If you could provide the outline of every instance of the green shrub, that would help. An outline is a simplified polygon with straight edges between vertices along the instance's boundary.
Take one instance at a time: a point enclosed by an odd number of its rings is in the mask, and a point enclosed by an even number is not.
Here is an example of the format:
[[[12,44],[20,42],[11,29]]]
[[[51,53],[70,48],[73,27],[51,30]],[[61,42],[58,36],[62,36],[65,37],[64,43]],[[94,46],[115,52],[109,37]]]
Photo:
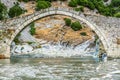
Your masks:
[[[120,6],[116,8],[112,8],[116,14],[117,13],[120,12]]]
[[[51,7],[51,3],[47,1],[38,1],[36,5],[36,10],[47,9],[45,8]]]
[[[22,0],[25,2],[31,1],[29,0]]]
[[[96,43],[99,38],[96,34],[94,37],[95,37],[94,43],[96,44]]]
[[[24,14],[24,10],[18,5],[20,4],[15,4],[14,6],[10,8],[8,15],[12,18],[16,16],[18,16],[22,14],[23,12]]]
[[[114,14],[120,12],[119,5],[120,7],[120,0],[112,0],[112,3],[111,4],[106,6],[105,4],[104,6],[104,1],[102,0],[74,0],[78,3],[76,4],[82,6],[87,7],[92,10],[97,9],[99,13],[105,16],[114,16]],[[75,8],[75,11],[80,11],[80,8]],[[106,1],[107,0],[105,0],[105,1]],[[72,3],[73,3],[73,2],[72,1]]]
[[[92,10],[96,9],[95,8],[94,3],[93,5],[92,1],[88,0],[77,0],[77,4],[80,5],[90,8]]]
[[[19,38],[21,34],[20,33],[15,37],[14,41],[16,44],[20,43]]]
[[[113,8],[110,7],[112,6],[105,6],[102,0],[93,0],[93,2],[96,8],[100,14],[107,16],[112,16],[114,13],[115,12]]]
[[[49,1],[50,2],[55,0],[36,0],[36,2],[41,1]]]
[[[83,28],[82,27],[82,26],[79,21],[75,21],[77,22],[73,22],[71,25],[71,28],[75,31],[77,31]]]
[[[88,0],[77,0],[77,4],[79,5],[86,6],[88,4]]]
[[[82,32],[80,33],[82,36],[86,36],[87,35],[86,32]]]
[[[30,45],[35,42],[26,42]]]
[[[34,23],[31,23],[30,26],[30,34],[33,35],[35,34],[35,30],[36,30],[34,26]]]
[[[27,2],[31,0],[18,0],[19,2],[24,1],[22,2]]]
[[[80,11],[80,8],[75,8],[74,10],[76,11]]]
[[[3,20],[3,16],[0,12],[0,20]]]
[[[117,13],[113,15],[116,16],[114,17],[120,18],[120,12]]]
[[[7,8],[4,4],[0,2],[0,20],[2,20],[6,17],[7,13]]]
[[[109,0],[104,0],[104,2],[107,2]]]
[[[120,6],[120,0],[112,0],[111,5],[115,7],[116,7]]]
[[[96,9],[95,8],[94,4],[91,2],[87,2],[86,8],[87,7],[92,10]]]
[[[84,11],[84,7],[83,6],[79,6],[81,7],[75,8],[75,11],[82,11],[83,12]]]
[[[71,0],[68,4],[68,6],[73,7],[77,7],[77,1],[75,0]]]
[[[71,19],[67,18],[64,19],[66,25],[69,26],[71,25]]]

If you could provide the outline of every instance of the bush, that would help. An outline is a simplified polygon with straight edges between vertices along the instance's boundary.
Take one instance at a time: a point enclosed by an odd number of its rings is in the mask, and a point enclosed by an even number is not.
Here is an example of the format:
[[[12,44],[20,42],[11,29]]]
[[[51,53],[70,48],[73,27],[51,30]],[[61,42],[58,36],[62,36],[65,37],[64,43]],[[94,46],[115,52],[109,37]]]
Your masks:
[[[66,25],[69,26],[71,25],[71,19],[67,18],[64,19]]]
[[[82,11],[83,12],[84,11],[84,7],[83,6],[79,6],[81,7],[75,8],[75,11]]]
[[[104,2],[107,2],[109,0],[104,0]]]
[[[51,3],[47,1],[38,1],[36,5],[36,10],[47,9],[45,8],[51,7]]]
[[[19,2],[24,1],[22,2],[27,2],[31,0],[18,0]]]
[[[36,30],[34,26],[34,23],[31,23],[30,26],[30,34],[33,35],[35,34],[35,30]]]
[[[87,35],[86,32],[82,32],[80,33],[82,36],[86,36]]]
[[[73,22],[71,25],[71,28],[75,31],[77,31],[83,28],[82,27],[82,26],[79,21],[75,21],[77,22]]]
[[[116,7],[120,6],[120,0],[112,0],[111,5],[115,7]]]
[[[20,43],[19,38],[21,36],[20,32],[15,38],[14,41],[16,44]]]
[[[24,14],[24,10],[18,5],[20,4],[15,4],[14,6],[10,8],[8,15],[12,18],[16,16],[18,16],[22,14],[23,12]]]
[[[7,13],[7,8],[4,4],[0,2],[0,20],[2,20],[6,17]]]
[[[105,6],[102,0],[94,0],[93,2],[96,8],[99,12],[101,14],[107,16],[112,16],[114,13],[115,12],[113,8],[111,8],[110,4],[109,6]]]
[[[120,18],[120,12],[117,13],[113,15],[116,16],[114,17]]]
[[[75,8],[74,10],[76,11],[80,11],[80,8]]]
[[[92,1],[88,0],[77,0],[77,4],[80,5],[90,8],[92,10],[96,9],[95,8],[94,3],[93,5]]]
[[[120,5],[119,7],[114,9],[113,7],[112,10],[113,8],[115,13],[116,13],[120,12]]]
[[[52,1],[56,1],[54,0],[36,0],[36,2],[41,1],[47,1],[51,2]]]
[[[86,8],[87,7],[92,10],[96,9],[95,8],[94,4],[91,2],[87,2]]]
[[[68,4],[68,6],[73,7],[77,7],[77,1],[75,0],[71,0]]]
[[[3,16],[0,12],[0,20],[3,20]]]
[[[96,8],[100,14],[104,15],[105,16],[114,16],[115,13],[120,12],[120,7],[119,9],[120,4],[120,0],[112,0],[112,3],[111,4],[106,6],[104,5],[104,1],[102,0],[74,0],[77,2],[77,6],[78,5],[82,6],[80,5],[87,7],[92,10],[94,10]],[[75,11],[80,11],[80,8],[75,8]],[[73,2],[70,3],[73,4]],[[72,1],[73,0],[71,0],[71,1]],[[106,1],[107,0],[105,0],[105,1]],[[83,10],[82,9],[82,11],[83,11]]]
[[[88,0],[77,0],[77,4],[79,5],[86,6],[88,4]]]

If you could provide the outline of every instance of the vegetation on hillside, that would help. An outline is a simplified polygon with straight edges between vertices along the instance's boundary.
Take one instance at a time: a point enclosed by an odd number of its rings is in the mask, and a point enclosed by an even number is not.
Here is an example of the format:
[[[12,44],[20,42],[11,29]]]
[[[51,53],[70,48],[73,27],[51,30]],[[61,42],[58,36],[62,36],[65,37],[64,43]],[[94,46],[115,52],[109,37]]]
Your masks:
[[[30,24],[30,34],[33,35],[35,34],[35,29],[36,31],[34,22]]]
[[[21,36],[20,32],[15,38],[14,41],[17,45],[18,44],[20,43],[19,38]]]
[[[66,26],[70,26],[71,24],[71,19],[67,18],[64,19]]]
[[[4,20],[2,19],[6,18],[7,14],[7,8],[4,4],[0,2],[0,20]]]
[[[120,12],[119,12],[114,15],[114,16],[120,18]]]
[[[110,4],[108,5],[106,5],[103,3],[109,0],[71,0],[68,2],[68,6],[73,7],[75,11],[82,11],[82,12],[84,11],[84,7],[86,7],[92,10],[95,10],[95,8],[98,12],[99,13],[102,15],[107,16],[117,17],[120,18],[120,0],[112,0]],[[15,3],[15,5],[9,9],[8,13],[7,11],[7,7],[0,1],[0,20],[6,19],[8,16],[12,18],[16,16],[18,16],[24,13],[26,11],[22,9],[19,5],[19,3]],[[55,0],[18,0],[19,2],[23,1],[24,2],[35,1],[36,3],[36,10],[46,9],[47,8],[51,7],[51,2],[53,1],[57,1]],[[64,0],[59,0],[62,1],[66,1]]]
[[[85,7],[82,6],[74,8],[76,10],[74,11],[79,11],[84,12],[84,8]]]
[[[120,7],[120,0],[112,0],[111,5],[115,7]]]
[[[38,0],[36,6],[36,10],[46,9],[47,8],[51,7],[51,3],[48,1],[46,1]]]
[[[87,36],[87,34],[88,33],[84,32],[79,33],[83,36]]]
[[[71,19],[67,18],[64,19],[65,23],[66,26],[70,26],[74,31],[77,31],[83,28],[79,21],[72,22]]]
[[[32,1],[30,0],[18,0],[20,3],[21,1],[25,2]]]
[[[15,4],[14,6],[10,8],[8,15],[12,18],[16,16],[18,16],[22,14],[22,12],[23,14],[25,10],[22,9],[19,5],[20,4]]]
[[[92,10],[97,9],[99,13],[105,16],[113,16],[118,13],[120,12],[120,0],[112,0],[111,4],[107,5],[105,5],[103,0],[71,0],[68,5],[71,7],[75,7],[82,6],[87,7]],[[74,9],[77,11],[81,10],[82,9],[76,8]],[[115,17],[117,17],[116,15]]]
[[[83,28],[82,27],[82,26],[79,21],[76,21],[71,24],[71,28],[75,31],[77,31]]]

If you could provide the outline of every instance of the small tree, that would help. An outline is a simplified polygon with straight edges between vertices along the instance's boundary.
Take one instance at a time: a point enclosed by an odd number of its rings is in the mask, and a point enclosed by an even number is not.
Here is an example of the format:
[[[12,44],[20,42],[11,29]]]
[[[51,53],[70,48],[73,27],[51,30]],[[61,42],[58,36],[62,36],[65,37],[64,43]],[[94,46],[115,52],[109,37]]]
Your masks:
[[[67,18],[63,19],[65,20],[65,24],[68,26],[72,25],[71,24],[71,19]]]
[[[116,7],[120,6],[120,0],[112,0],[111,5],[115,7]]]
[[[114,16],[118,18],[120,18],[120,12],[119,12],[114,15]]]
[[[84,7],[82,6],[75,8],[75,11],[80,11],[84,12]]]
[[[31,0],[18,0],[19,2],[24,1],[22,2],[27,2]]]
[[[20,43],[19,38],[21,36],[20,32],[15,38],[14,41],[16,44]]]
[[[88,0],[77,0],[77,4],[79,5],[86,6],[88,4]]]
[[[10,8],[8,15],[12,18],[16,16],[18,16],[22,14],[23,12],[24,14],[24,10],[18,5],[20,4],[15,4],[14,6]]]
[[[82,32],[80,33],[82,36],[86,36],[87,35],[86,32]]]
[[[35,34],[35,30],[36,30],[34,26],[34,23],[31,23],[30,26],[30,34],[33,35]]]
[[[77,7],[77,1],[75,0],[71,0],[68,4],[68,6],[73,7]]]
[[[45,8],[51,7],[51,3],[47,1],[37,1],[36,8],[36,10],[47,9]]]
[[[92,10],[96,9],[95,8],[94,4],[92,2],[88,2],[86,6]]]
[[[71,25],[71,28],[75,31],[77,31],[83,28],[82,27],[82,26],[79,21],[75,21],[77,22],[73,22]]]
[[[4,4],[0,2],[0,20],[2,20],[6,17],[7,13],[7,8]]]

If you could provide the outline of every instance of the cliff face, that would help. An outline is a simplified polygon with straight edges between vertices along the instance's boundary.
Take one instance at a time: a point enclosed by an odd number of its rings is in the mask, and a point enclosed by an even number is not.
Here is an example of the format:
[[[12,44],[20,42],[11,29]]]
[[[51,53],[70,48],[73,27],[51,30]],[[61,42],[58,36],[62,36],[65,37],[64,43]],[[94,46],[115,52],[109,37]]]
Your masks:
[[[40,29],[36,28],[36,32],[35,36],[37,39],[41,39],[45,40],[49,42],[58,43],[56,42],[67,43],[68,45],[72,45],[75,46],[80,44],[90,39],[92,39],[92,36],[93,34],[89,28],[85,28],[81,30],[77,31],[73,31],[70,27],[64,26],[63,27],[59,26],[55,26],[55,27],[43,29]],[[86,32],[87,34],[88,35],[84,36],[80,34],[81,32]]]
[[[36,23],[40,23],[49,25],[49,27],[46,27],[46,25],[40,25],[36,27],[36,31],[34,37],[38,39],[42,39],[48,41],[48,42],[57,43],[59,42],[63,44],[66,43],[67,45],[71,45],[76,46],[88,40],[92,39],[92,37],[94,34],[89,27],[88,27],[84,24],[82,25],[86,28],[80,29],[82,30],[75,31],[69,26],[65,26],[64,18],[68,17],[67,18],[69,17],[66,16],[56,15],[51,17],[53,18],[51,20],[50,17],[47,17],[42,19],[38,21],[36,21]],[[82,32],[84,32],[87,34],[85,35],[81,35]],[[73,20],[71,21],[76,21],[76,20],[71,18]]]

